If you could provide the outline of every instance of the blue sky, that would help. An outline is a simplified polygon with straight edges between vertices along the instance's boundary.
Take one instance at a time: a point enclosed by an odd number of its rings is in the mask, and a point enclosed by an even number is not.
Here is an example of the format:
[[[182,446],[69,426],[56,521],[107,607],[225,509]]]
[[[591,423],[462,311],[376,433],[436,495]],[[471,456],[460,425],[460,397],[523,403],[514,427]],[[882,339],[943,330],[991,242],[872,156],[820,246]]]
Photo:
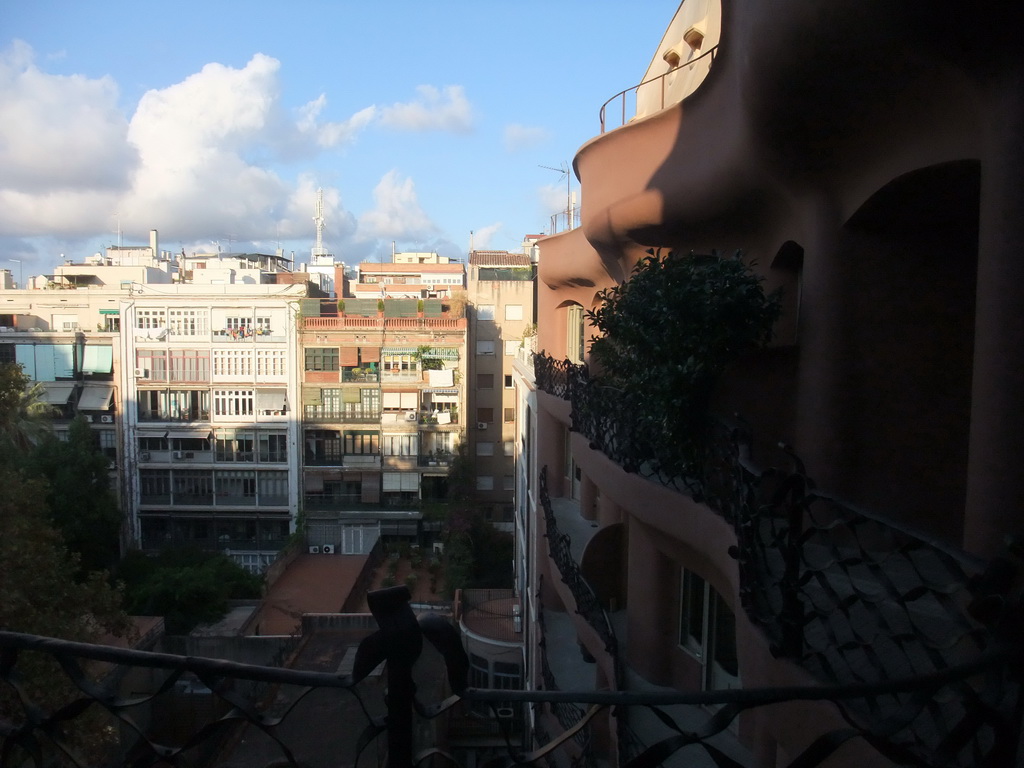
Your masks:
[[[473,230],[475,247],[517,250],[524,234],[549,231],[551,214],[565,208],[565,179],[547,168],[570,163],[580,145],[599,132],[598,111],[605,100],[641,79],[678,4],[672,0],[515,2],[279,2],[216,0],[201,2],[0,0],[0,265],[18,273],[8,259],[21,259],[25,276],[46,272],[64,255],[77,261],[117,241],[118,225],[125,245],[148,242],[148,230],[159,229],[162,248],[173,251],[284,250],[303,262],[314,242],[313,206],[317,187],[324,188],[326,218],[325,245],[347,263],[390,256],[392,240],[399,250],[432,250],[463,258]]]

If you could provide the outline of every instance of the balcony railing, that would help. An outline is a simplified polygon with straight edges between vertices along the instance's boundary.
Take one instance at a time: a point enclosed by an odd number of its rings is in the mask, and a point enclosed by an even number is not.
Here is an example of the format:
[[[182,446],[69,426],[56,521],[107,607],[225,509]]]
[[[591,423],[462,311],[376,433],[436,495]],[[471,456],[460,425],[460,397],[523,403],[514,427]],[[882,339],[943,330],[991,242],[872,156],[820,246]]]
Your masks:
[[[306,317],[301,319],[302,328],[306,330],[411,330],[458,330],[466,328],[466,318],[429,317],[415,318],[333,316],[331,317]]]
[[[683,760],[701,750],[718,765],[735,765],[708,741],[729,727],[740,713],[759,707],[794,701],[833,702],[845,712],[858,699],[864,709],[896,697],[914,704],[913,713],[967,689],[976,691],[980,681],[1019,657],[1018,647],[995,647],[982,656],[950,668],[876,682],[835,685],[694,692],[638,693],[615,691],[518,691],[467,688],[468,660],[455,626],[437,615],[415,616],[405,586],[368,593],[368,604],[379,629],[359,643],[351,674],[307,671],[78,643],[6,631],[0,632],[0,677],[10,695],[0,723],[0,754],[4,765],[45,765],[57,760],[76,765],[112,764],[116,765],[191,764],[198,751],[225,747],[244,725],[266,737],[265,765],[300,765],[286,734],[290,719],[315,718],[323,705],[302,707],[301,697],[311,690],[356,696],[371,671],[384,663],[387,677],[386,715],[375,719],[363,708],[367,726],[350,734],[355,766],[366,748],[382,740],[389,768],[411,768],[439,751],[435,744],[426,744],[420,754],[414,754],[416,716],[432,720],[463,702],[497,707],[509,703],[580,704],[584,712],[578,721],[551,740],[536,728],[532,750],[522,750],[509,741],[503,751],[509,763],[543,765],[606,709],[655,708],[666,735],[630,761],[611,754],[608,765],[635,768],[654,766],[678,754]],[[962,696],[963,717],[948,725],[941,748],[922,759],[895,741],[904,712],[888,723],[888,730],[870,729],[851,716],[847,728],[827,733],[817,739],[789,764],[809,768],[822,765],[844,742],[862,738],[891,760],[919,765],[1015,765],[1019,723],[1012,706],[992,708],[975,698]],[[151,732],[137,724],[150,721],[149,713],[180,684],[222,703],[173,742],[157,742]],[[417,700],[412,670],[425,640],[440,651],[451,696],[432,704]],[[68,701],[46,707],[29,679],[34,665],[27,660],[39,653],[55,658],[67,681]],[[76,746],[76,735],[95,725],[94,713],[111,725],[101,731],[112,738],[131,737],[132,743],[110,743],[105,754],[85,757]],[[721,707],[696,727],[678,725],[663,707],[678,704]],[[302,694],[281,712],[258,695],[267,685],[299,686]],[[132,670],[146,671],[155,683],[139,696],[135,685],[121,685]],[[983,730],[991,737],[974,752],[972,737]],[[321,727],[336,729],[346,721],[330,720]]]
[[[669,94],[670,86],[669,79],[684,76],[696,66],[709,70],[713,64],[718,47],[717,45],[695,58],[658,76],[642,82],[620,92],[606,101],[600,109],[600,123],[602,135],[608,129],[625,125],[628,121],[629,103],[634,105],[633,114],[639,111],[636,107],[640,92],[642,88],[652,103],[647,109],[651,112],[661,110],[672,104],[681,102],[697,89],[702,81],[688,82],[685,88],[679,93]],[[620,118],[616,125],[609,125],[609,109]],[[655,99],[650,96],[651,92],[656,93]]]
[[[1016,671],[1005,659],[995,662],[992,652],[1007,643],[1008,633],[1021,633],[1017,605],[1008,594],[1014,576],[1005,563],[983,564],[967,555],[916,536],[897,524],[856,509],[816,491],[797,456],[787,452],[795,471],[757,470],[749,464],[749,429],[713,421],[697,454],[671,455],[674,448],[639,434],[629,417],[625,394],[586,377],[581,367],[537,357],[537,386],[572,402],[572,428],[624,469],[694,496],[732,524],[738,542],[731,552],[739,564],[741,603],[752,621],[763,629],[775,654],[797,662],[823,682],[841,687],[884,680],[914,670],[941,675],[964,664],[983,663],[991,675],[985,686],[959,683],[926,705],[913,694],[896,694],[886,700],[849,708],[850,717],[861,718],[874,733],[885,733],[885,747],[927,762],[949,751],[950,740],[958,741],[950,766],[982,764],[965,754],[990,754],[999,739],[997,722],[1013,720],[1019,693]],[[684,467],[683,474],[669,474],[665,467]],[[554,541],[552,557],[565,559]]]

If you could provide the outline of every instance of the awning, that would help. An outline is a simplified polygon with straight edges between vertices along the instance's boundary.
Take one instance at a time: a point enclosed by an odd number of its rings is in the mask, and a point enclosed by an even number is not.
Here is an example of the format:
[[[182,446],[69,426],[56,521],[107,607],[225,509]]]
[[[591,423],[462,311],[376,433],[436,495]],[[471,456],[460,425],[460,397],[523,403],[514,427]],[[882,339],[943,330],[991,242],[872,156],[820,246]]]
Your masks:
[[[102,315],[119,315],[119,309],[115,308],[116,309],[100,309],[99,312]]]
[[[75,387],[75,382],[42,382],[43,390],[41,400],[46,403],[52,405],[66,405]]]
[[[379,347],[364,347],[359,347],[360,353],[360,357],[363,363],[380,363],[380,355],[381,351]]]
[[[358,347],[352,346],[342,346],[340,349],[340,353],[339,362],[341,366],[348,367],[355,367],[359,365],[359,352]]]
[[[454,388],[427,388],[422,391],[433,394],[448,395],[458,395],[458,389]]]
[[[170,430],[166,433],[165,437],[169,439],[209,439],[212,435],[212,431],[207,428],[205,429],[179,430]]]
[[[381,351],[383,355],[413,355],[417,353],[418,349],[417,347],[383,347]]]
[[[256,409],[261,412],[266,411],[284,411],[285,409],[287,390],[283,388],[277,389],[256,390]]]
[[[79,410],[107,410],[110,406],[114,390],[113,384],[97,383],[86,383],[79,400],[78,406]]]
[[[459,399],[457,394],[431,394],[431,403],[458,403]]]
[[[108,346],[89,345],[84,348],[84,352],[81,366],[81,370],[85,373],[110,373],[112,370],[112,348]]]
[[[424,353],[423,357],[435,358],[445,360],[459,360],[458,348],[442,347],[432,347]]]

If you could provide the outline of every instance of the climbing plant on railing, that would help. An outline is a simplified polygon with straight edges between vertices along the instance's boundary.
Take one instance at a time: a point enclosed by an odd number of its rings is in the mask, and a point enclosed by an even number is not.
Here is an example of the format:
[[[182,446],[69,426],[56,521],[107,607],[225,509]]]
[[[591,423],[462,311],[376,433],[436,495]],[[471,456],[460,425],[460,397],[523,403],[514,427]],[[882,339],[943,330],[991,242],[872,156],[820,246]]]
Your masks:
[[[591,353],[600,374],[594,384],[620,391],[633,425],[630,438],[645,455],[662,457],[658,471],[688,475],[697,468],[714,385],[741,354],[767,344],[780,311],[779,293],[765,294],[762,280],[741,257],[739,251],[732,257],[653,251],[635,266],[629,280],[599,293],[600,305],[586,314],[601,336],[592,338]],[[673,445],[677,450],[642,450]]]

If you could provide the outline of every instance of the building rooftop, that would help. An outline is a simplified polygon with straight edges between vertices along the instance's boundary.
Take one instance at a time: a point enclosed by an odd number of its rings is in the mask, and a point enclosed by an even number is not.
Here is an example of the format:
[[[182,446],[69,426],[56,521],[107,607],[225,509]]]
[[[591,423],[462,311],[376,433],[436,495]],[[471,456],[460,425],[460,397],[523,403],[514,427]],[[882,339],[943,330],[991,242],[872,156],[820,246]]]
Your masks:
[[[470,253],[469,261],[470,265],[479,266],[522,267],[531,267],[532,263],[528,255],[520,253],[514,253],[506,251],[474,251]]]

